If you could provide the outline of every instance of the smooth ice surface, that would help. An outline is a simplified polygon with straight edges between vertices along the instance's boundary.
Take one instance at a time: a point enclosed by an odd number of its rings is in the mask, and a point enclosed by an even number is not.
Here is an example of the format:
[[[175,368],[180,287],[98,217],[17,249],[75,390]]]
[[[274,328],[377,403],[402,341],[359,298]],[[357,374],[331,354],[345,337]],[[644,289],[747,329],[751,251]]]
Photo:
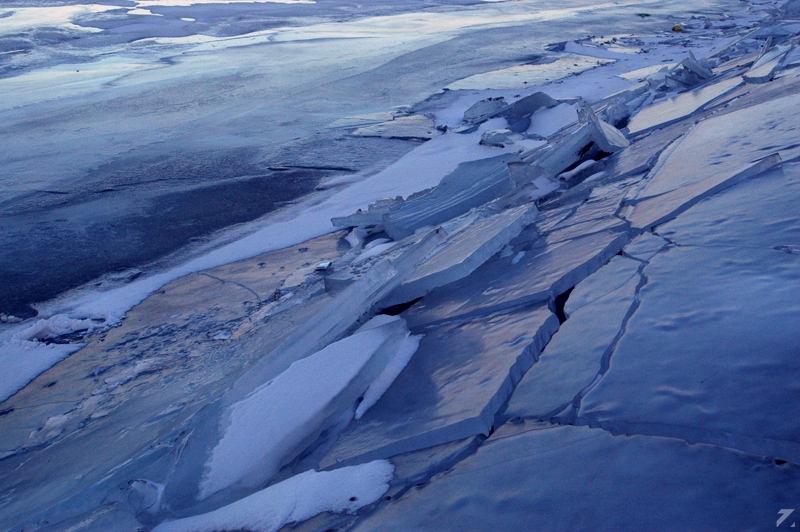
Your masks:
[[[707,104],[731,91],[743,83],[742,77],[734,77],[702,88],[672,97],[645,108],[633,117],[627,127],[630,134],[637,134],[656,127],[662,127],[688,116],[695,112]]]
[[[558,328],[558,320],[546,305],[509,314],[499,314],[427,331],[414,357],[389,390],[362,418],[351,425],[320,464],[323,468],[354,459],[383,458],[480,434],[488,435],[497,412],[520,377],[531,364],[541,348]]]
[[[412,329],[426,324],[463,316],[480,315],[519,305],[548,300],[570,288],[595,271],[620,250],[628,240],[627,234],[605,231],[586,237],[550,244],[549,237],[544,237],[534,244],[516,264],[512,265],[512,257],[496,257],[484,264],[467,277],[440,289],[434,290],[405,314]]]
[[[471,223],[468,227],[454,234],[443,243],[444,247],[426,261],[390,296],[388,304],[410,301],[424,295],[432,289],[466,277],[497,252],[535,219],[537,211],[535,206],[523,205]]]
[[[201,485],[200,498],[204,498],[220,490],[239,483],[251,488],[271,479],[282,465],[314,438],[334,419],[347,409],[383,371],[409,334],[402,319],[380,316],[373,319],[381,322],[377,327],[366,324],[364,330],[326,347],[317,353],[294,363],[284,372],[245,399],[233,405],[223,419],[224,434],[211,453]]]
[[[384,226],[387,233],[394,239],[400,239],[408,236],[420,228],[440,224],[502,195],[511,191],[513,187],[509,177],[507,163],[519,159],[514,155],[501,155],[496,157],[462,163],[452,172],[445,176],[433,191],[419,198],[409,200],[399,205],[384,217]]]
[[[611,346],[616,336],[621,332],[624,319],[631,309],[640,279],[637,270],[641,263],[616,256],[612,262],[585,280],[574,289],[568,304],[575,293],[577,306],[568,311],[569,317],[542,352],[538,362],[523,377],[510,399],[505,415],[511,417],[543,417],[554,414],[570,402],[595,379],[601,368],[603,356]]]
[[[210,513],[163,523],[154,528],[154,532],[215,532],[221,530],[237,530],[244,529],[254,532],[275,532],[288,523],[301,522],[323,512],[352,513],[364,506],[375,502],[388,490],[395,466],[383,459],[364,464],[325,472],[308,471],[297,475]]]
[[[640,302],[611,358],[609,371],[584,399],[579,414],[597,422],[638,431],[667,430],[662,427],[684,428],[686,436],[696,441],[733,444],[743,450],[796,460],[800,457],[800,441],[795,420],[800,416],[800,384],[790,376],[800,370],[797,348],[800,343],[800,301],[796,296],[800,287],[800,257],[768,248],[679,246],[657,254],[643,270],[648,282],[639,293]],[[743,437],[744,443],[736,444],[737,437]],[[727,441],[720,434],[732,435]]]
[[[684,245],[773,248],[790,253],[800,253],[800,221],[797,207],[800,203],[800,165],[791,163],[739,184],[703,201],[674,220],[659,227],[659,234]],[[630,245],[624,250],[629,253]]]
[[[728,530],[759,531],[774,528],[779,509],[793,506],[789,503],[800,498],[800,472],[795,464],[776,465],[771,461],[707,445],[691,445],[676,439],[636,436],[613,436],[604,431],[585,427],[552,427],[534,424],[527,430],[521,433],[508,435],[501,429],[472,455],[421,489],[411,491],[403,498],[366,518],[358,531],[387,531],[540,530],[660,530],[665,528],[679,530]]]

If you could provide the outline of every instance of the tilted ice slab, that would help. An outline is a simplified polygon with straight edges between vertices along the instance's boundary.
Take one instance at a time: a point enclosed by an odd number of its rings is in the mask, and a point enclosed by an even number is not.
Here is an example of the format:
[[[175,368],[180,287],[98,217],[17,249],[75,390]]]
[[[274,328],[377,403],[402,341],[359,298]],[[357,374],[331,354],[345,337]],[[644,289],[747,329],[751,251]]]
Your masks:
[[[622,257],[615,257],[610,263],[580,283],[573,291],[565,307],[565,312],[569,317],[543,351],[538,361],[520,382],[510,399],[505,415],[511,417],[534,417],[545,418],[556,414],[571,402],[578,394],[592,383],[601,369],[601,361],[621,330],[623,322],[631,308],[640,279],[638,272],[641,263]]]
[[[505,154],[497,157],[462,163],[452,172],[445,176],[433,191],[422,197],[400,204],[384,217],[384,229],[395,240],[407,237],[420,228],[437,225],[466,212],[513,190],[513,184],[510,179],[507,163],[520,160],[516,155]]]
[[[493,425],[495,415],[524,373],[558,327],[558,319],[545,305],[509,314],[498,314],[457,324],[446,325],[426,333],[417,352],[389,390],[361,419],[356,421],[341,435],[339,440],[319,465],[323,467],[387,457],[461,439],[479,434],[488,435]]]
[[[747,83],[765,83],[771,81],[780,65],[783,57],[780,57],[772,60],[758,67],[754,67],[742,76]]]
[[[382,460],[356,466],[325,472],[308,471],[297,475],[217,510],[209,513],[163,523],[154,528],[154,532],[215,532],[221,530],[237,530],[244,529],[254,532],[275,532],[286,524],[304,521],[322,512],[353,513],[359,509],[378,500],[388,489],[394,468],[391,463]]]
[[[223,416],[221,423],[224,433],[208,459],[200,488],[199,498],[203,499],[223,489],[236,485],[248,488],[256,488],[273,478],[282,465],[296,456],[361,396],[383,371],[409,335],[403,319],[397,317],[377,316],[352,335],[328,346],[317,353],[294,363],[285,371],[246,398],[232,405]]]
[[[477,269],[472,274],[441,289],[435,289],[407,312],[405,316],[412,328],[453,319],[481,315],[516,306],[550,300],[575,285],[602,266],[628,242],[628,234],[605,231],[588,236],[551,244],[549,236],[540,239],[515,262],[513,257],[495,257]]]
[[[797,351],[800,341],[799,256],[767,248],[682,246],[668,249],[652,258],[643,271],[648,283],[639,291],[640,305],[627,324],[626,330],[611,358],[611,368],[583,401],[579,415],[614,430],[672,435],[686,439],[731,446],[745,451],[796,461],[800,460],[800,441],[796,421],[800,416],[800,388],[794,376],[800,369]]]
[[[646,107],[632,118],[627,128],[631,135],[639,134],[657,127],[663,127],[689,116],[708,104],[732,91],[743,83],[742,77],[734,77],[693,91],[687,92]]]
[[[520,427],[506,426],[500,429],[479,448],[446,474],[435,478],[423,489],[410,491],[401,499],[374,512],[357,528],[358,532],[500,530],[595,530],[600,523],[603,530],[732,530],[759,531],[775,526],[779,510],[800,497],[800,473],[795,465],[778,466],[771,461],[707,445],[689,445],[677,439],[637,436],[614,436],[602,430],[579,427],[526,423]]]
[[[583,114],[586,122],[575,130],[555,142],[538,157],[529,157],[534,164],[554,176],[560,174],[569,167],[587,157],[587,151],[594,145],[601,150],[609,154],[618,152],[628,147],[630,143],[619,130],[607,123],[597,118],[590,105],[584,104],[583,108],[578,112]]]
[[[447,239],[441,246],[446,246],[426,261],[383,302],[387,305],[410,301],[426,294],[432,289],[466,277],[498,251],[535,219],[538,209],[533,205],[525,205],[520,207],[509,209],[476,221]]]
[[[703,121],[661,154],[659,162],[628,207],[621,212],[636,227],[646,229],[670,220],[702,199],[766,170],[783,159],[787,160],[800,155],[800,130],[796,118],[800,95],[791,95],[782,98]],[[779,152],[780,156],[767,156]]]

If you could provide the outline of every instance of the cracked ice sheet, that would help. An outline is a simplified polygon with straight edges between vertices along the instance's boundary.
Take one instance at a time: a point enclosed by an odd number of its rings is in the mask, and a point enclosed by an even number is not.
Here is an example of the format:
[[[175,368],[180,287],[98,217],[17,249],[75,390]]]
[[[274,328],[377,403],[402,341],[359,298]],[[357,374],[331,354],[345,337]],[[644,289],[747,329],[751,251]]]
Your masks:
[[[524,249],[514,249],[527,252],[517,263],[512,265],[512,257],[495,256],[465,278],[432,291],[404,315],[412,329],[447,320],[485,314],[507,308],[551,299],[579,282],[602,266],[628,242],[628,234],[604,231],[583,238],[553,243],[550,236],[541,238]],[[552,238],[558,241],[557,235]]]
[[[538,362],[525,375],[511,396],[505,417],[545,417],[556,414],[594,380],[601,368],[601,361],[606,350],[610,347],[634,301],[635,292],[640,279],[637,272],[641,263],[622,257],[614,257],[610,263],[577,285],[567,302],[565,311],[569,317],[542,352]]]
[[[514,385],[533,362],[534,358],[558,328],[558,319],[545,305],[511,314],[495,315],[458,324],[448,325],[426,333],[414,357],[385,394],[360,420],[354,421],[319,465],[323,468],[345,463],[388,457],[480,434],[488,435],[494,422],[494,416],[513,389]]]
[[[614,436],[602,430],[570,426],[554,427],[542,424],[526,423],[521,427],[503,426],[474,453],[444,475],[437,477],[422,489],[409,491],[402,499],[378,509],[357,528],[358,532],[499,530],[593,530],[599,526],[604,530],[766,530],[774,525],[778,509],[792,506],[800,497],[800,468],[793,464],[778,466],[771,461],[708,445],[689,445],[679,440],[658,437]]]
[[[797,124],[797,110],[800,105],[800,95],[792,95],[703,121],[662,153],[656,166],[637,193],[634,204],[621,212],[636,227],[644,228],[669,220],[699,198],[730,180],[736,180],[738,175],[769,155],[778,152],[784,161],[800,155],[800,128]]]
[[[639,292],[641,304],[627,324],[627,328],[611,358],[609,371],[583,400],[579,416],[624,431],[674,435],[696,441],[724,444],[746,451],[800,461],[800,440],[796,421],[800,415],[800,385],[793,376],[800,370],[797,348],[800,343],[800,300],[796,297],[800,289],[800,257],[769,249],[697,247],[679,246],[655,255],[643,271],[649,282]]]
[[[741,183],[701,202],[697,206],[682,214],[674,220],[659,227],[659,234],[682,245],[780,248],[788,252],[800,253],[800,220],[797,215],[800,202],[800,163],[790,163],[765,173],[760,176]]]

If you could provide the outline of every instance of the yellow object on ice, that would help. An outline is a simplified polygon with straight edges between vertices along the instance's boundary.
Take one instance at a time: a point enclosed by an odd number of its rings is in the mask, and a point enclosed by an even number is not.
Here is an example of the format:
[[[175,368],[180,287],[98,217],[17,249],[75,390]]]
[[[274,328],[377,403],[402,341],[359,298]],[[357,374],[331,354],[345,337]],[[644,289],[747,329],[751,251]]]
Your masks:
[[[674,31],[679,32],[683,31],[683,28],[678,24],[677,24],[671,29]]]

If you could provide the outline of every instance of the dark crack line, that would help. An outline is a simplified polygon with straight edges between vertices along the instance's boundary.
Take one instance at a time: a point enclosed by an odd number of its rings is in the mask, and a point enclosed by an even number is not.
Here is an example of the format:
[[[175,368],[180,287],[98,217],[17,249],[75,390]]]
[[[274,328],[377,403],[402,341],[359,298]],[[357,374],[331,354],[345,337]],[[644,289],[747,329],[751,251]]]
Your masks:
[[[222,283],[228,283],[233,284],[242,288],[250,292],[256,297],[259,308],[262,304],[262,301],[258,293],[257,294],[254,290],[243,284],[235,281],[226,280],[204,272],[200,272],[199,275],[203,275],[218,281]]]

